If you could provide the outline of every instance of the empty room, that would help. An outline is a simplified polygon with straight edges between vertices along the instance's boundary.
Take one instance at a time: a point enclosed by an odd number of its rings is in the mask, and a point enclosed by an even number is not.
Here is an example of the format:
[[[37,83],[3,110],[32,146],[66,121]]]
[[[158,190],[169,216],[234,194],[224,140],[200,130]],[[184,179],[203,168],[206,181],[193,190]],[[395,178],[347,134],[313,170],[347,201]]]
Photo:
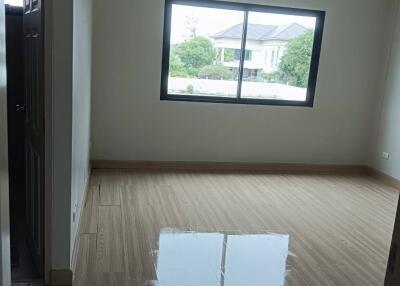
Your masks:
[[[1,285],[40,285],[225,286],[400,286],[400,212],[398,208],[400,181],[400,0],[394,0],[133,0],[27,0],[6,1],[0,10],[0,44],[5,52],[0,55],[0,121]]]

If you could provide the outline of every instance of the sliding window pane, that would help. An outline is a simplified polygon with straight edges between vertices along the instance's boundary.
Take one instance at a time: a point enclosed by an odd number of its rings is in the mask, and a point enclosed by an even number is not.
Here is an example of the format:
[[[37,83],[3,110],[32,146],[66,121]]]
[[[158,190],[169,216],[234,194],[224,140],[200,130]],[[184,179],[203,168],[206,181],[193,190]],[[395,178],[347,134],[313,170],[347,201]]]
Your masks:
[[[172,4],[171,30],[168,84],[168,94],[191,96],[191,95],[200,96],[237,97],[238,76],[243,28],[244,12],[240,11]],[[250,50],[246,57],[251,58]]]
[[[302,102],[306,101],[307,92],[313,45],[316,18],[272,13],[249,12],[246,45],[246,55],[244,60],[243,77],[241,96],[243,98],[298,101]],[[251,56],[247,56],[248,50]]]

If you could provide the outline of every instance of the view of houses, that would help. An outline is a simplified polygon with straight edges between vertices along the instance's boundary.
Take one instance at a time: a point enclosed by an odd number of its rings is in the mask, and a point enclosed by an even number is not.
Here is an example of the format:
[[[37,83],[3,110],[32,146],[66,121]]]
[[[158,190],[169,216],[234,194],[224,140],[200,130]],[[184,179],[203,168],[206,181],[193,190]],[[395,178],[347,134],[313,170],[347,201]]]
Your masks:
[[[306,28],[296,23],[291,23],[293,24],[276,26],[256,24],[249,24],[247,28],[247,36],[245,58],[245,78],[250,77],[260,77],[262,73],[272,73],[277,71],[282,57],[285,54],[289,40],[299,37],[307,32]],[[239,67],[243,28],[243,24],[238,24],[216,34],[211,37],[214,39],[214,47],[218,50],[219,58],[216,60],[223,65],[232,69],[236,73]]]
[[[243,22],[232,23],[224,28],[213,27],[205,16],[199,17],[176,13],[177,17],[186,18],[181,21],[184,25],[185,36],[179,37],[170,47],[168,92],[172,94],[218,96],[237,97],[239,68],[241,55],[243,28]],[[243,78],[241,93],[242,97],[269,99],[294,100],[304,101],[306,99],[309,71],[311,60],[314,30],[294,21],[276,25],[253,23],[249,20],[247,27],[247,33],[244,57]]]

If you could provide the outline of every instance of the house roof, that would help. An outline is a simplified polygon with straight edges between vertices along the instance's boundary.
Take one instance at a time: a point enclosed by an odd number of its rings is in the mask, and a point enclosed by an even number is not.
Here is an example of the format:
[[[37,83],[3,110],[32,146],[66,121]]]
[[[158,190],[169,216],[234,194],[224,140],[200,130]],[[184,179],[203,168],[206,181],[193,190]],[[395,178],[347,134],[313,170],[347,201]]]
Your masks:
[[[292,24],[276,26],[272,25],[248,24],[247,31],[247,39],[252,40],[266,41],[267,40],[289,40],[297,37],[304,34],[308,29],[301,25],[296,23],[292,23]],[[243,24],[237,24],[210,37],[217,39],[218,38],[229,38],[238,39],[242,38]]]

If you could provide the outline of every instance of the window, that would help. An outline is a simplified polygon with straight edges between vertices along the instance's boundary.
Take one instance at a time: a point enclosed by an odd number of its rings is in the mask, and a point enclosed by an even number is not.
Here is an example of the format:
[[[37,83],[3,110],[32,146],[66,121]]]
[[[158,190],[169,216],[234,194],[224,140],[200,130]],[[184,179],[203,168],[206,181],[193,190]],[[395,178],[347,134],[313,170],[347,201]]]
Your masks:
[[[271,64],[273,67],[273,65],[275,61],[275,50],[272,50],[271,59]]]
[[[247,61],[251,61],[252,57],[252,51],[248,50],[246,50],[245,53],[245,60]],[[240,61],[241,55],[241,50],[239,49],[235,49],[235,53],[234,58],[235,60]]]
[[[177,230],[161,229],[158,243],[158,251],[156,251],[155,266],[159,285],[200,285],[204,286],[241,285],[257,286],[262,285],[284,285],[286,275],[290,268],[288,261],[290,255],[290,237],[286,234],[268,233],[248,234],[215,232],[217,233],[183,232]]]
[[[279,60],[281,55],[280,52],[281,52],[281,48],[279,47],[278,46],[277,55],[277,60],[276,58],[277,62],[277,64]]]
[[[209,0],[166,0],[165,10],[161,94],[161,100],[211,102],[249,104],[304,106],[313,107],[325,15],[323,11],[224,2]],[[270,63],[265,61],[270,54]],[[264,51],[272,48],[271,52]],[[306,51],[298,54],[299,50]]]

